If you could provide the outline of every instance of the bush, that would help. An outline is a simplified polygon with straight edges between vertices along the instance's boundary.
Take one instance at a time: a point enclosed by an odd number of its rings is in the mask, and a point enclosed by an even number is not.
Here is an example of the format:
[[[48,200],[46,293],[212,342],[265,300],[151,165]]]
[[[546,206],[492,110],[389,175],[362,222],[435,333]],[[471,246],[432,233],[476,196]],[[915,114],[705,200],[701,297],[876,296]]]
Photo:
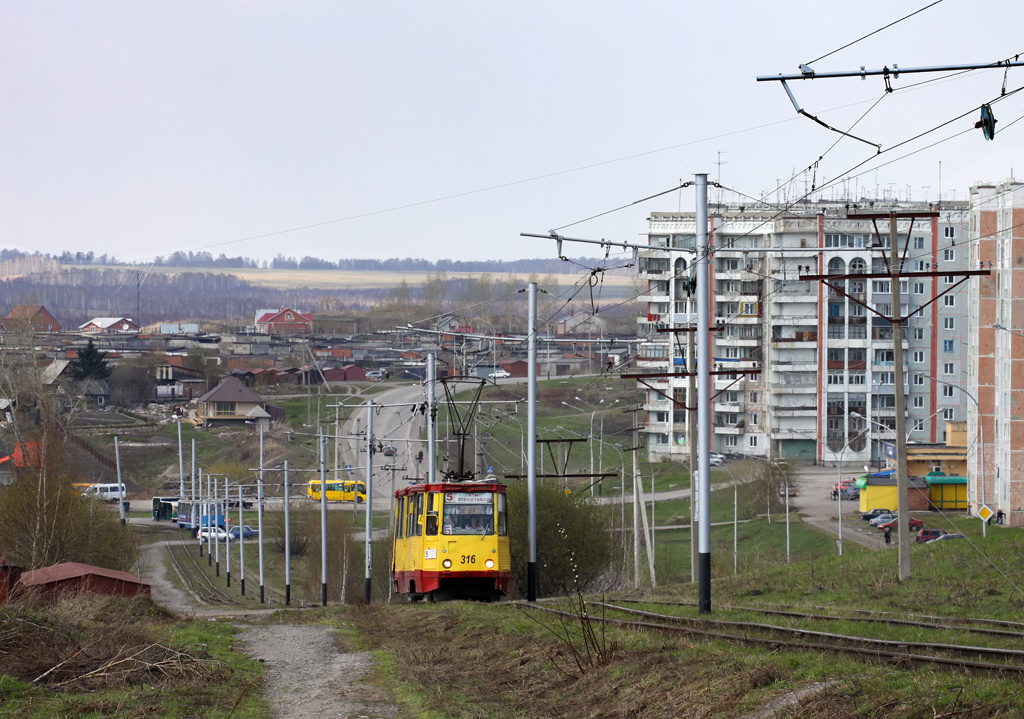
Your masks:
[[[593,591],[601,578],[606,575],[612,561],[614,543],[610,533],[606,513],[587,496],[566,493],[557,481],[537,480],[537,557],[538,595],[550,595]],[[525,597],[527,590],[527,570],[529,558],[529,541],[527,531],[527,517],[528,505],[526,481],[517,481],[507,485],[508,511],[512,575],[509,593],[514,597]]]

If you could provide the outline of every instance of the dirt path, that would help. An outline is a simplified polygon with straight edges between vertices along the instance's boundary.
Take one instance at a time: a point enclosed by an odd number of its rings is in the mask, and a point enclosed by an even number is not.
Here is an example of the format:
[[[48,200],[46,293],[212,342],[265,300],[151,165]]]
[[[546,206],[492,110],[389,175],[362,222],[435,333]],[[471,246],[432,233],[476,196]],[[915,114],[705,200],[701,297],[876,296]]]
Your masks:
[[[143,555],[144,579],[150,583],[153,600],[176,614],[194,618],[231,620],[243,629],[241,636],[247,654],[266,663],[263,691],[272,708],[274,719],[389,719],[397,716],[397,708],[383,690],[369,681],[375,670],[375,663],[369,653],[346,651],[339,647],[334,631],[319,625],[255,625],[248,622],[258,622],[280,609],[229,609],[209,607],[175,584],[167,568],[165,542],[159,541],[147,546]]]
[[[265,695],[271,703],[275,717],[280,719],[390,719],[397,716],[397,707],[391,703],[385,692],[368,681],[373,672],[374,663],[370,654],[338,651],[333,632],[321,626],[268,625],[250,628],[240,635],[250,656],[265,662]]]

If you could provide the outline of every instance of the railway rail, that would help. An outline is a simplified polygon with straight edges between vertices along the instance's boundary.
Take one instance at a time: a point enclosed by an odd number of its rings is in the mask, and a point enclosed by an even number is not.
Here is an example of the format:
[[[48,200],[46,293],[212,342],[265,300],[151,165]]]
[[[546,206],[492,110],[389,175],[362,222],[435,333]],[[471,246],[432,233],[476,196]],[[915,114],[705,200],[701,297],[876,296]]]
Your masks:
[[[926,663],[967,670],[982,670],[1024,674],[1024,650],[992,646],[978,646],[950,643],[906,641],[897,639],[884,639],[754,622],[702,619],[652,612],[604,602],[595,602],[587,605],[590,609],[587,619],[592,622],[645,629],[765,647],[775,650],[782,648],[795,650],[840,653],[910,665]],[[516,608],[545,612],[578,620],[575,613],[536,604],[516,602]],[[804,619],[814,619],[820,616],[830,621],[845,621],[850,618],[790,612]],[[1024,634],[1003,631],[995,632],[972,626],[984,634],[1020,637]],[[689,603],[634,602],[638,604],[690,607]],[[929,627],[947,631],[952,627],[931,623]],[[605,611],[600,616],[594,612],[597,607]],[[956,630],[965,630],[969,627],[955,626]]]
[[[179,543],[167,542],[165,546],[177,568],[194,595],[204,602],[219,605],[243,606],[244,605],[219,586],[210,578],[196,558],[194,552],[194,542],[177,532]],[[264,585],[264,595],[266,599],[272,599],[274,603],[284,604],[284,593]],[[252,571],[247,569],[246,574],[247,582],[258,591],[258,579]],[[178,554],[184,554],[189,560],[184,562],[179,559]],[[180,548],[180,552],[172,551],[172,547]]]

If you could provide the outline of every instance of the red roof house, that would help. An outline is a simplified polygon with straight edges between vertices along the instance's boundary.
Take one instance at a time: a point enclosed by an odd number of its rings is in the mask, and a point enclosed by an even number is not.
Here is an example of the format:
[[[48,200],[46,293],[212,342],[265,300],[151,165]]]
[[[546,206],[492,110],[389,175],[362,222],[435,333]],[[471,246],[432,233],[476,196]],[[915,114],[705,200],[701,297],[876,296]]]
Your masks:
[[[19,305],[13,308],[3,322],[3,329],[8,331],[17,330],[30,330],[34,332],[62,332],[62,326],[44,306]]]
[[[312,334],[312,313],[306,314],[287,308],[282,308],[277,310],[264,311],[255,318],[256,332],[267,334]]]
[[[67,562],[22,573],[19,582],[20,587],[35,589],[49,599],[55,599],[72,594],[86,593],[130,597],[150,594],[150,585],[129,573],[75,562]]]

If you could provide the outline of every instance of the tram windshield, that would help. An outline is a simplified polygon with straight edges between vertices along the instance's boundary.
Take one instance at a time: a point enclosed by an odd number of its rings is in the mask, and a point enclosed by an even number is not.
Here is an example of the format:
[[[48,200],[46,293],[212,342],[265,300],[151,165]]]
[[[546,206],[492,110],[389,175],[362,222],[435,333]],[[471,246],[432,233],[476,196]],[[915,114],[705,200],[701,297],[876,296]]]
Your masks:
[[[493,492],[467,492],[465,493],[445,493],[444,498],[442,526],[444,535],[494,535],[494,507]]]

